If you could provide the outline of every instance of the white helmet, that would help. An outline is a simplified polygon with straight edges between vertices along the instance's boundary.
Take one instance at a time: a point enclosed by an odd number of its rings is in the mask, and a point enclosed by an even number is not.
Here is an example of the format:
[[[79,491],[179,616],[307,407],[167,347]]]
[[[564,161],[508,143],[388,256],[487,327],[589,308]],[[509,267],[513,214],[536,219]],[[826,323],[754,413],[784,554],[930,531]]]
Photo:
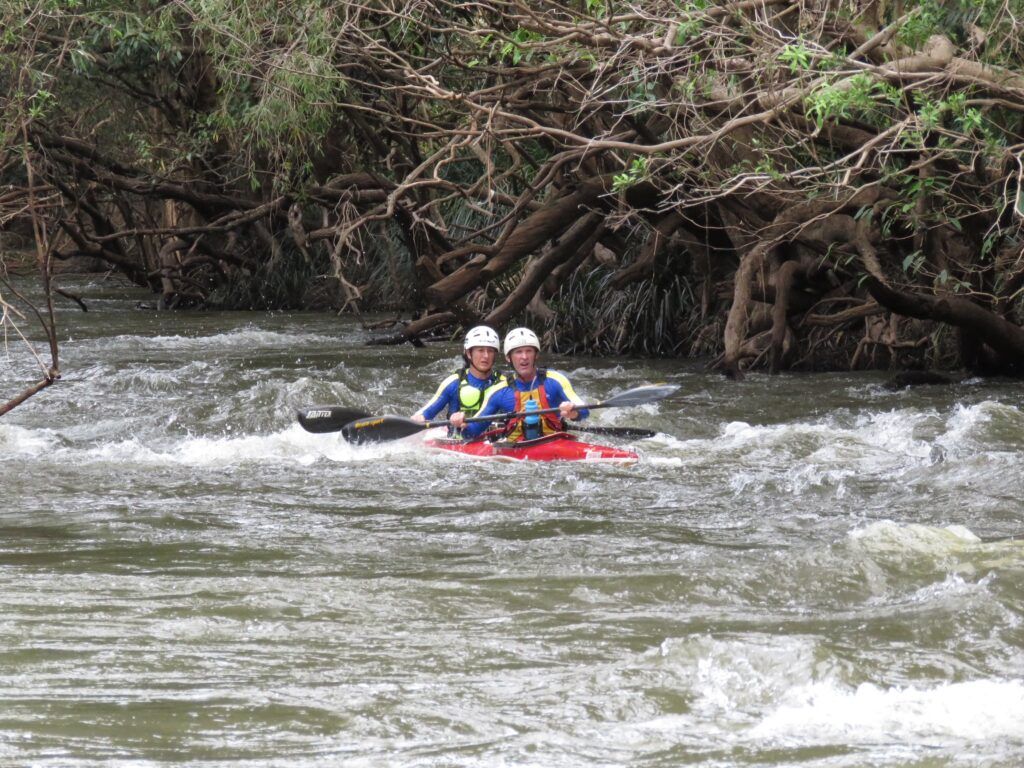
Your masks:
[[[496,351],[500,350],[499,337],[496,331],[486,326],[478,326],[469,330],[465,336],[464,345],[464,350],[468,352],[471,347],[489,347],[495,349]]]
[[[504,355],[508,355],[516,348],[527,346],[533,346],[539,353],[541,349],[539,339],[533,331],[527,328],[520,327],[512,330],[506,335],[504,342]]]

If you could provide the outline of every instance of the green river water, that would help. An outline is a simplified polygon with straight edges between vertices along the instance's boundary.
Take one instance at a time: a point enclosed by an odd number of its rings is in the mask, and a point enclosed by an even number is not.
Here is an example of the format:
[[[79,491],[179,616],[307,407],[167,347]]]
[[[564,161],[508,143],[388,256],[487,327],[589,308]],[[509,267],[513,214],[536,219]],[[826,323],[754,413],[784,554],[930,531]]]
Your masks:
[[[687,362],[548,357],[590,402],[647,382],[679,383],[674,399],[637,408],[594,411],[594,423],[657,429],[658,437],[634,443],[642,458],[635,466],[485,462],[427,452],[414,439],[355,449],[335,434],[309,435],[295,421],[296,408],[327,402],[408,416],[457,363],[458,345],[366,347],[370,333],[353,318],[297,313],[156,313],[135,308],[146,297],[92,278],[69,285],[89,302],[88,314],[62,302],[59,315],[63,380],[0,420],[0,766],[1018,766],[1024,763],[1024,391],[1018,382],[968,380],[952,387],[888,392],[883,374],[753,376],[739,385]],[[9,330],[0,355],[0,400],[39,377],[22,343]]]

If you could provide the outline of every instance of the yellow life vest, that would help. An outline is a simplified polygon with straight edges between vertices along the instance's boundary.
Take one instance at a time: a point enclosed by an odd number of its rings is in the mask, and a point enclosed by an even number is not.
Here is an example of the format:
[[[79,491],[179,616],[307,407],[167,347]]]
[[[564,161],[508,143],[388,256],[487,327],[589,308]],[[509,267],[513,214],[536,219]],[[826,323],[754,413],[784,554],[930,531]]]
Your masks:
[[[459,373],[459,385],[458,390],[459,410],[468,417],[475,416],[481,409],[486,391],[497,386],[502,387],[507,386],[507,380],[503,374],[493,372],[484,387],[480,388],[468,381],[468,367],[463,367]]]

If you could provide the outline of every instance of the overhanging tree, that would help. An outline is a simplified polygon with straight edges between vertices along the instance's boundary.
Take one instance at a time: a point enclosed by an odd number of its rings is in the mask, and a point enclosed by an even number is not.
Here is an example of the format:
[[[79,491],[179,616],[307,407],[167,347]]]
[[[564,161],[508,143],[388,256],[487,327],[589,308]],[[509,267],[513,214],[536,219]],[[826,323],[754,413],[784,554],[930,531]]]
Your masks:
[[[1022,110],[1020,0],[914,3],[748,1],[725,6],[657,1],[628,6],[603,2],[372,3],[331,6],[307,0],[282,5],[192,1],[117,3],[108,1],[45,5],[48,12],[10,17],[3,52],[23,58],[30,39],[34,114],[27,125],[33,156],[63,203],[47,215],[62,236],[53,253],[88,252],[160,293],[164,306],[229,298],[256,306],[296,303],[311,284],[322,284],[344,308],[372,306],[387,285],[389,297],[424,311],[389,340],[399,341],[462,323],[505,323],[527,311],[563,346],[662,353],[714,352],[722,369],[737,377],[745,369],[905,363],[964,364],[989,370],[1018,370],[1024,350],[1020,345]]]

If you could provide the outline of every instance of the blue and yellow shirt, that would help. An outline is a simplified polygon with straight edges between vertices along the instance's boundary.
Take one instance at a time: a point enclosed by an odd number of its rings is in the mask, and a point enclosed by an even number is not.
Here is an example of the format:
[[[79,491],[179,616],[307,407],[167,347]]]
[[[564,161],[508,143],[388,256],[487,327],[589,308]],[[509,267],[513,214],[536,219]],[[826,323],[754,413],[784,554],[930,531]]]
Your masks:
[[[486,390],[496,386],[503,387],[507,384],[504,375],[493,371],[487,379],[482,379],[474,375],[467,369],[461,369],[444,379],[431,399],[417,412],[428,420],[432,420],[447,408],[446,418],[459,411],[463,411],[469,416],[475,415],[484,403]]]
[[[486,393],[484,401],[477,415],[483,417],[515,412],[517,403],[522,399],[521,394],[532,392],[543,387],[545,399],[550,407],[557,407],[565,401],[570,401],[578,406],[583,404],[582,399],[577,395],[567,377],[559,371],[538,371],[533,381],[525,382],[515,376],[512,384],[504,387],[493,387]],[[489,421],[469,423],[463,430],[464,437],[470,438],[481,435],[488,427]],[[589,413],[587,409],[579,408],[580,419],[586,418]]]

